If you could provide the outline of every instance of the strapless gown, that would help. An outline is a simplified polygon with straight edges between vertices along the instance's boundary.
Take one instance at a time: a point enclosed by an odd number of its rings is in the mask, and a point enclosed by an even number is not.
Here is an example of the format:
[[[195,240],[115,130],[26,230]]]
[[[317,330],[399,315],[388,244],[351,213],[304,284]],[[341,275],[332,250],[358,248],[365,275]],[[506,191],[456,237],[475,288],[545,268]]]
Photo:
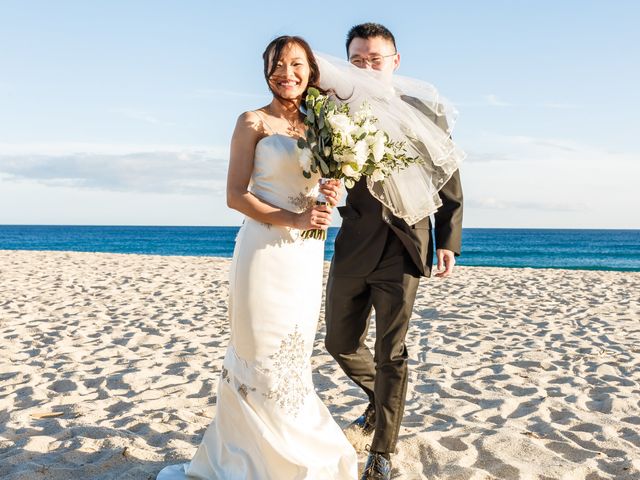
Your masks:
[[[229,314],[231,337],[224,359],[218,387],[216,414],[190,463],[165,467],[156,480],[202,479],[207,480],[354,480],[357,476],[357,454],[314,391],[310,362],[321,304],[324,244],[318,240],[300,238],[301,231],[291,228],[264,224],[247,217],[238,233],[230,274]],[[270,204],[296,212],[303,211],[316,200],[318,177],[304,178],[298,162],[298,149],[294,138],[275,134],[262,139],[256,146],[254,167],[250,187],[252,193]]]

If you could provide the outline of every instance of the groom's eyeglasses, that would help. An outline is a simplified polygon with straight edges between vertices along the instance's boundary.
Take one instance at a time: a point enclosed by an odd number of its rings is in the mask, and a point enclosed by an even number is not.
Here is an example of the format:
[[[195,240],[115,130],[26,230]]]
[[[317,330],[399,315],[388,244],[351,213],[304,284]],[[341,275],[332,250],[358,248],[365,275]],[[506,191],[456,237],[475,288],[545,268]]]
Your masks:
[[[360,68],[362,68],[368,65],[373,68],[380,67],[383,63],[385,58],[396,56],[397,52],[392,54],[386,55],[376,55],[371,57],[365,58],[357,56],[351,57],[349,61],[354,65]]]

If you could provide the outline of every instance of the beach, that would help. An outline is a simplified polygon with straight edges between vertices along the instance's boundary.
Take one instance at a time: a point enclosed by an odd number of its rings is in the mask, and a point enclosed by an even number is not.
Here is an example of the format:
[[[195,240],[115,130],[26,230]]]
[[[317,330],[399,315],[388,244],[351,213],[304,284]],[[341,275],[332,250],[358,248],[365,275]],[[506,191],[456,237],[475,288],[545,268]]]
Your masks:
[[[640,272],[592,271],[519,268],[459,267],[451,279],[422,279],[407,339],[410,374],[406,407],[397,454],[393,456],[394,478],[400,479],[481,480],[485,479],[636,480],[640,478]],[[228,336],[227,309],[229,258],[1,250],[0,261],[0,479],[152,479],[164,465],[189,461],[215,412],[215,393]],[[342,427],[363,412],[366,397],[350,382],[323,347],[324,323],[321,315],[312,362],[316,391]],[[352,438],[365,461],[364,439]]]

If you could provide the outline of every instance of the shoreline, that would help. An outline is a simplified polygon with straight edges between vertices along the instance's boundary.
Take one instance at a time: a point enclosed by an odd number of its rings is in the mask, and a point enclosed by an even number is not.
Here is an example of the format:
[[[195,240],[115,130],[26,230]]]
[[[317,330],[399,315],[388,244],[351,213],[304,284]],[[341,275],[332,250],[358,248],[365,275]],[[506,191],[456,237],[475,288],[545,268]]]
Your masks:
[[[233,256],[203,255],[158,254],[152,253],[114,252],[107,252],[83,250],[58,250],[4,249],[0,249],[0,253],[17,252],[50,253],[73,253],[86,254],[109,255],[143,256],[156,257],[181,258],[208,258],[216,260],[230,260]],[[631,273],[640,273],[640,269],[628,269],[606,268],[551,267],[545,266],[540,267],[532,266],[505,266],[483,265],[468,265],[456,263],[455,268],[477,268],[500,269],[527,270],[543,270],[585,272],[608,272]],[[329,260],[324,260],[325,264],[332,262]]]

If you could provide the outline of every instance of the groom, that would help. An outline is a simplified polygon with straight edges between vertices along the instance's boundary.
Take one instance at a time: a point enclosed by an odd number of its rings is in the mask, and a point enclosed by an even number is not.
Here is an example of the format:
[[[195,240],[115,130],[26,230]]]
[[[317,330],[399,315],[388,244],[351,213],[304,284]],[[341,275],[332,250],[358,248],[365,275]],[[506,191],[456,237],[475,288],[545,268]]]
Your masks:
[[[344,207],[338,207],[344,221],[335,241],[335,251],[328,279],[326,303],[326,348],[346,373],[368,395],[369,403],[363,415],[351,424],[366,434],[374,433],[362,480],[389,479],[391,470],[390,456],[395,450],[404,409],[408,376],[406,347],[404,343],[420,278],[431,274],[434,247],[431,234],[432,223],[428,217],[412,226],[394,215],[368,192],[365,179],[361,179],[349,192]],[[447,277],[452,273],[456,255],[461,252],[462,192],[459,174],[457,170],[439,193],[443,204],[435,215],[435,237],[438,277]],[[399,67],[400,59],[392,33],[380,24],[366,23],[352,27],[347,36],[346,46],[349,61],[357,67],[378,70],[390,76]],[[415,98],[405,97],[407,101],[442,128],[446,129],[446,118],[437,115]],[[375,312],[376,330],[375,357],[365,343],[372,307]]]

